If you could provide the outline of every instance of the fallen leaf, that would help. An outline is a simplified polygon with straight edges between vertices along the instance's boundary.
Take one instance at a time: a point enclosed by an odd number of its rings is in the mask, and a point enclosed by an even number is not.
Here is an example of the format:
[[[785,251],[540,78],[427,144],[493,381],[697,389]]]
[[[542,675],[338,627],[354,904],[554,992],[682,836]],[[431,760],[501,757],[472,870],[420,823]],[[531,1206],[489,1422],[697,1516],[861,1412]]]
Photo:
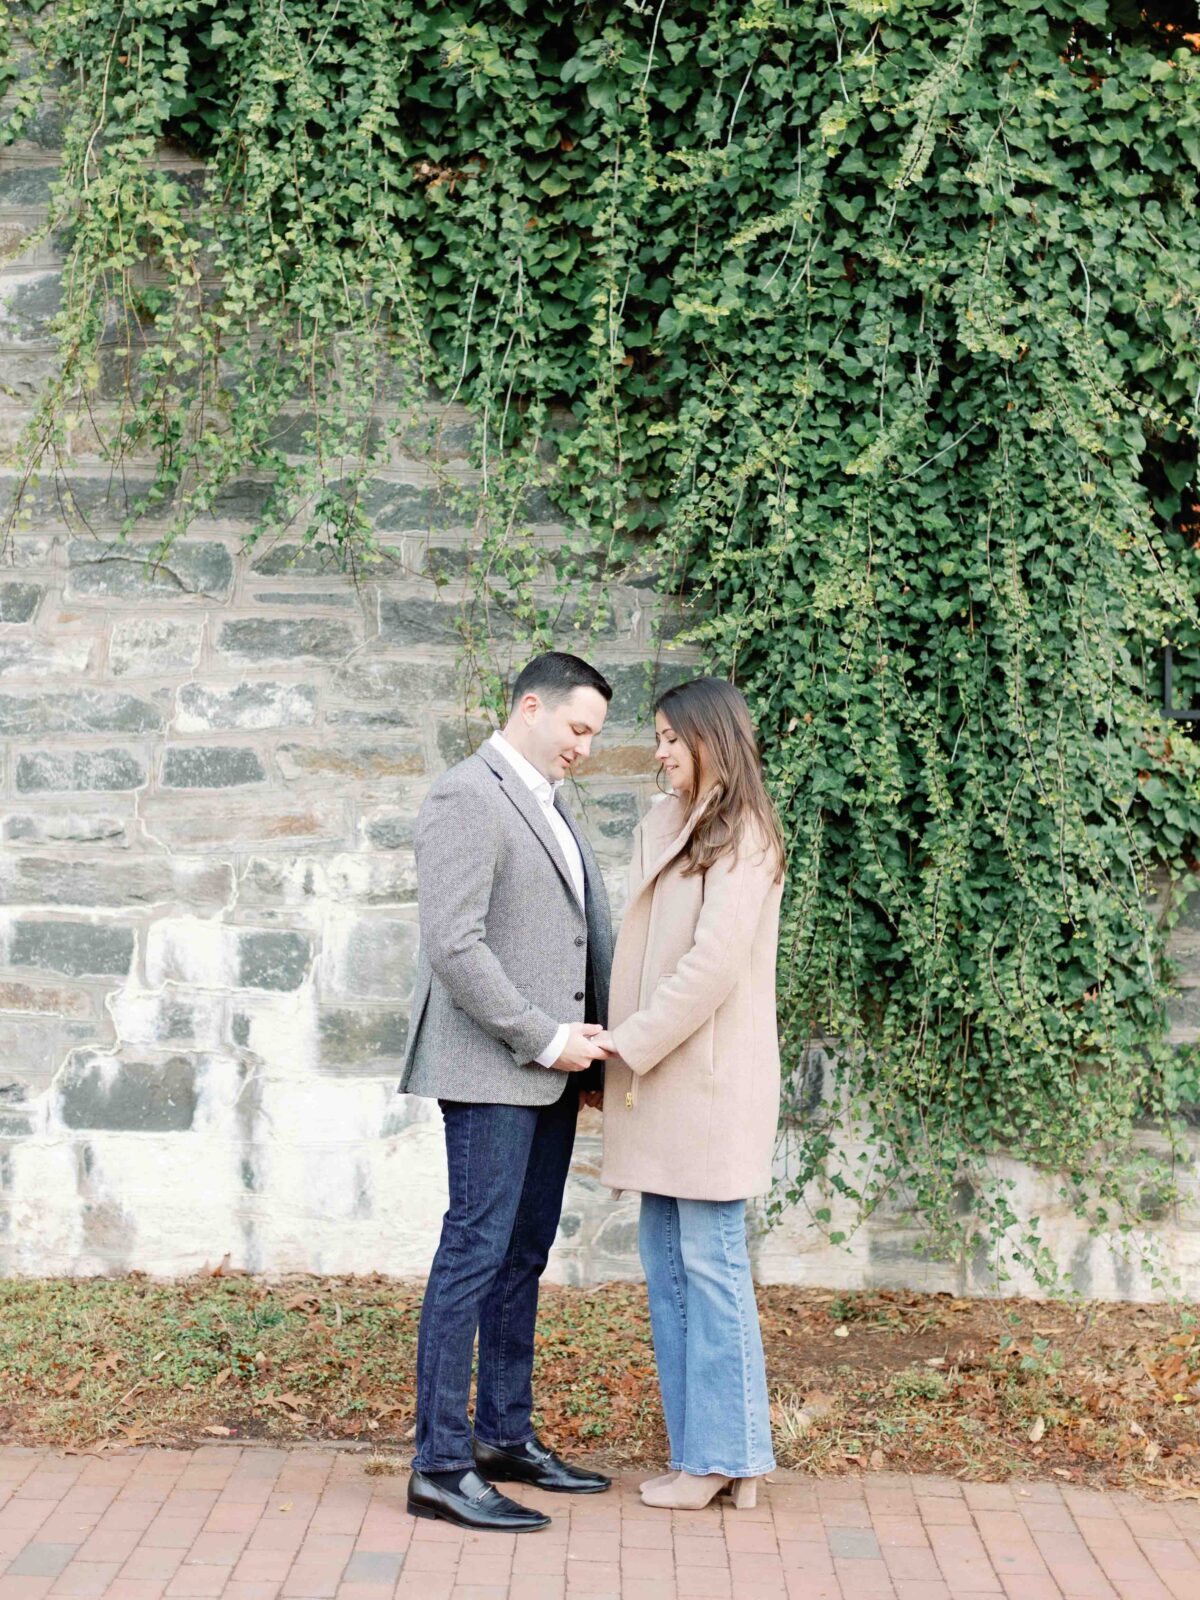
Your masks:
[[[869,1460],[869,1466],[872,1471],[881,1471],[885,1463],[885,1455],[881,1448],[875,1448],[871,1453]]]
[[[834,1330],[834,1337],[841,1339],[849,1338],[849,1330],[847,1326],[841,1325]]]
[[[1039,1415],[1035,1420],[1029,1431],[1028,1438],[1030,1442],[1036,1444],[1041,1440],[1045,1432],[1045,1421],[1044,1416]]]
[[[229,1437],[233,1435],[234,1430],[226,1426],[214,1424],[204,1427],[201,1431],[205,1434],[220,1437]]]

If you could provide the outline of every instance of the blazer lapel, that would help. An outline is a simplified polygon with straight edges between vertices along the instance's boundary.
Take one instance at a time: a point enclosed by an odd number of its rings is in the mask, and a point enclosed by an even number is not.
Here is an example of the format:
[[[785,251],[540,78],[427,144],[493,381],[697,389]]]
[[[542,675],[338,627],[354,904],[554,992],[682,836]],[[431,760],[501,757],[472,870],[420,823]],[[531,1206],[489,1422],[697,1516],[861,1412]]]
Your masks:
[[[533,831],[549,855],[576,906],[579,902],[572,879],[561,849],[537,799],[526,785],[492,745],[485,743],[477,752],[500,780],[504,792]]]

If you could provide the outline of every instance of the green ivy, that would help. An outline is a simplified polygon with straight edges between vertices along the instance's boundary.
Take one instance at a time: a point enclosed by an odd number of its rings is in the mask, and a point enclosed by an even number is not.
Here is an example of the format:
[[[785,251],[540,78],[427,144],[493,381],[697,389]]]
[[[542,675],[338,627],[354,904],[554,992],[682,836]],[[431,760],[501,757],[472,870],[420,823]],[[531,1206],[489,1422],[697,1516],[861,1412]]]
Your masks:
[[[372,0],[64,0],[27,20],[35,73],[20,80],[11,132],[37,107],[39,69],[67,71],[70,120],[50,227],[68,238],[58,371],[26,441],[25,468],[47,472],[85,415],[115,462],[147,453],[157,466],[146,508],[179,530],[249,469],[269,481],[262,532],[293,524],[348,565],[381,557],[366,486],[381,460],[419,450],[430,387],[476,415],[475,557],[462,612],[467,649],[486,674],[495,640],[587,639],[614,578],[651,580],[688,603],[692,638],[751,698],[792,849],[780,994],[797,1101],[807,1038],[836,1040],[843,1096],[807,1111],[789,1197],[818,1180],[859,1212],[904,1195],[927,1219],[933,1249],[980,1241],[1052,1278],[1035,1219],[1018,1219],[988,1158],[1005,1151],[1054,1169],[1099,1229],[1137,1223],[1136,1121],[1149,1114],[1171,1126],[1196,1068],[1165,1045],[1166,935],[1200,837],[1200,759],[1187,726],[1161,716],[1161,648],[1176,645],[1176,703],[1200,702],[1195,424],[1200,403],[1200,68],[1193,6],[1097,0],[626,1],[411,6]],[[184,183],[159,158],[167,136],[208,162],[203,185]],[[556,544],[539,527],[557,517],[569,533]]]

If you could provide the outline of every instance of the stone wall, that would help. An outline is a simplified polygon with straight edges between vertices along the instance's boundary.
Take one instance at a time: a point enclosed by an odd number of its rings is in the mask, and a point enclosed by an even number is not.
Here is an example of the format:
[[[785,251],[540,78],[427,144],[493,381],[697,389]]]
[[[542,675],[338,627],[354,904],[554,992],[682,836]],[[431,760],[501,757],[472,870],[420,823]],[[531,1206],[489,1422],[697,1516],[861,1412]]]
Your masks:
[[[51,501],[38,509],[36,532],[16,537],[0,598],[0,732],[6,740],[0,879],[2,1197],[0,1264],[14,1272],[186,1271],[229,1254],[236,1265],[268,1269],[417,1271],[442,1202],[437,1109],[394,1095],[417,943],[412,821],[427,784],[479,736],[460,710],[453,605],[420,576],[425,536],[393,529],[412,559],[360,586],[281,545],[243,557],[236,509],[148,569],[145,549],[105,541],[112,510],[102,477],[80,466],[70,485],[88,505],[91,535],[62,526]],[[613,724],[575,798],[619,898],[625,842],[648,790],[649,740],[634,727],[645,689],[646,611],[633,593],[616,597],[618,618],[594,654],[616,683]],[[606,1218],[576,1202],[571,1214],[573,1270],[595,1272]]]
[[[186,1273],[222,1261],[257,1271],[421,1273],[429,1262],[445,1197],[440,1122],[434,1105],[395,1096],[417,937],[411,822],[429,782],[481,735],[458,683],[455,585],[439,588],[428,574],[450,570],[467,534],[450,523],[425,462],[399,454],[370,490],[376,524],[400,554],[356,584],[289,542],[245,548],[264,489],[244,482],[157,567],[146,563],[157,529],[132,546],[113,544],[113,532],[138,484],[114,481],[81,432],[64,478],[37,485],[28,522],[5,547],[0,589],[0,1273]],[[619,916],[629,832],[652,789],[650,739],[637,717],[649,689],[650,619],[644,590],[615,592],[614,618],[590,652],[617,685],[611,721],[574,801],[601,858]],[[757,1241],[758,1273],[767,1281],[991,1291],[989,1262],[924,1263],[919,1223],[900,1196],[834,1249],[803,1207]],[[47,245],[11,255],[0,276],[0,442],[16,438],[52,361],[47,325],[57,303],[57,262]],[[635,1200],[613,1201],[596,1183],[599,1123],[585,1117],[552,1274],[575,1283],[637,1274]],[[1036,1207],[1083,1290],[1139,1298],[1159,1292],[1152,1272],[1089,1235],[1057,1198],[1053,1181],[1012,1166],[1018,1206]],[[52,107],[32,137],[0,162],[0,240],[15,251],[43,215],[54,161]],[[1169,1265],[1197,1283],[1196,1205],[1160,1217],[1151,1229]],[[1178,1013],[1177,1037],[1195,1038],[1200,990],[1200,913],[1177,940],[1190,982]],[[444,463],[462,478],[468,418],[442,416]],[[805,1094],[836,1094],[835,1064],[818,1049],[808,1059]],[[682,656],[658,664],[657,685],[690,669]],[[0,497],[12,494],[12,468],[0,473]]]

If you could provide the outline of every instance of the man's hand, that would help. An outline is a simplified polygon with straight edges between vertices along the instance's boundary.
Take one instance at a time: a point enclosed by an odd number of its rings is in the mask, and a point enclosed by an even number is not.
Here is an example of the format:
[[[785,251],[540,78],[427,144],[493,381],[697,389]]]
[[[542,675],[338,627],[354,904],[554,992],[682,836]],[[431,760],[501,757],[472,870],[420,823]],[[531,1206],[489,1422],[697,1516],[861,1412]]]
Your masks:
[[[560,1055],[552,1064],[554,1070],[573,1072],[584,1071],[595,1061],[606,1059],[609,1052],[596,1043],[596,1037],[605,1031],[597,1024],[575,1023],[570,1025],[567,1041]]]
[[[603,1051],[605,1058],[614,1057],[619,1054],[611,1035],[607,1029],[596,1029],[591,1038],[591,1043]]]

